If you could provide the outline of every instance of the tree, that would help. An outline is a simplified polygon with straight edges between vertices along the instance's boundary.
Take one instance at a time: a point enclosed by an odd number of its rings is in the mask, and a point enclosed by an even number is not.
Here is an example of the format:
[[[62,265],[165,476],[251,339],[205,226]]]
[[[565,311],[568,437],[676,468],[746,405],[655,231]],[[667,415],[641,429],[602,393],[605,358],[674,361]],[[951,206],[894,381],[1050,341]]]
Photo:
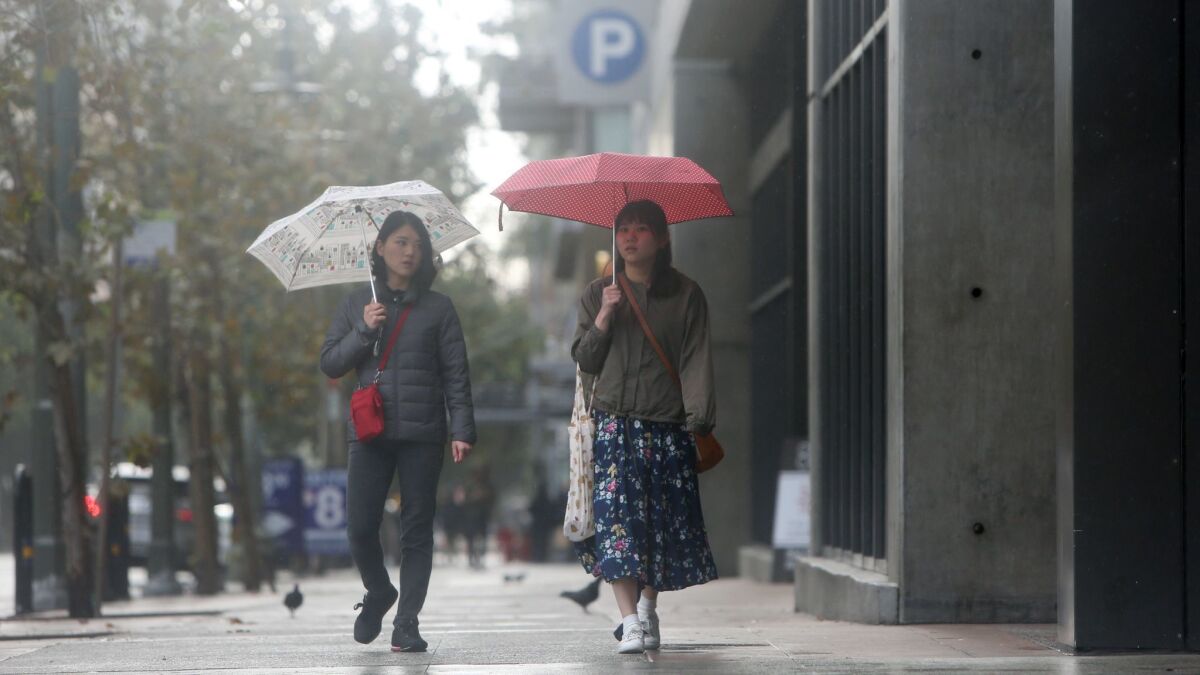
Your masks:
[[[528,301],[523,297],[509,297],[500,291],[492,271],[496,266],[495,256],[480,246],[468,243],[452,262],[446,264],[435,283],[437,289],[453,298],[460,317],[469,350],[472,383],[477,387],[504,383],[519,387],[525,383],[529,358],[540,349],[543,338],[541,328],[530,323]]]
[[[3,62],[13,72],[11,81],[27,87],[24,91],[6,90],[0,106],[0,132],[6,136],[2,173],[8,192],[0,222],[0,240],[7,244],[0,262],[0,282],[24,301],[32,313],[44,352],[33,357],[44,362],[52,403],[63,527],[68,607],[71,616],[92,616],[90,541],[83,499],[87,449],[75,377],[82,374],[80,326],[93,271],[82,254],[80,185],[84,177],[79,170],[79,83],[76,36],[80,23],[79,5],[65,1],[38,3],[32,7],[7,7],[0,14],[0,35],[4,35]]]
[[[193,507],[202,575],[216,570],[211,476],[225,475],[232,490],[240,545],[253,556],[254,518],[246,491],[258,485],[243,445],[242,399],[253,400],[257,427],[267,447],[286,449],[314,435],[321,407],[316,363],[325,321],[341,289],[323,289],[290,296],[243,250],[267,224],[307,203],[329,184],[368,184],[419,177],[460,197],[476,189],[465,163],[466,129],[477,117],[472,97],[444,77],[433,94],[425,97],[413,81],[421,61],[441,58],[421,43],[421,12],[397,2],[378,1],[378,18],[366,28],[355,28],[344,10],[327,11],[317,2],[208,3],[189,0],[11,0],[0,0],[0,243],[0,291],[48,335],[42,358],[52,374],[64,472],[69,537],[86,537],[81,498],[88,442],[68,395],[71,370],[87,352],[100,353],[109,313],[86,300],[98,280],[114,278],[105,256],[138,214],[167,207],[178,216],[178,248],[161,273],[171,277],[172,352],[178,361],[164,372],[150,356],[157,323],[152,275],[135,271],[126,280],[122,359],[127,378],[118,388],[131,411],[145,410],[147,401],[177,394],[188,442],[181,444],[193,473]],[[90,255],[55,259],[57,247],[40,245],[40,219],[60,218],[38,151],[36,46],[71,36],[81,84],[78,97],[84,153],[73,165],[72,188],[88,195],[78,238]],[[319,82],[320,94],[280,90],[264,95],[261,84],[284,76]],[[130,424],[124,444],[145,451],[144,432]],[[248,588],[257,585],[252,561],[243,575]],[[78,31],[58,30],[59,16],[69,18]],[[86,362],[91,370],[117,367],[100,359]],[[88,546],[71,542],[69,559]],[[0,356],[13,363],[26,355],[12,352]],[[79,309],[71,318],[61,314],[62,305]]]

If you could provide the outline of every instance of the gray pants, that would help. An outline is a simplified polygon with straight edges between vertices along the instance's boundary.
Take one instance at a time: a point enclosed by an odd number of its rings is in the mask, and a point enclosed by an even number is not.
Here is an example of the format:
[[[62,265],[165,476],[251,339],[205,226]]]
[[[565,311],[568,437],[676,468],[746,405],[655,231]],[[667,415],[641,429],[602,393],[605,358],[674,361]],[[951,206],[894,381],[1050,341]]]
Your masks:
[[[348,535],[353,558],[367,592],[385,592],[391,584],[380,539],[380,530],[386,498],[394,475],[398,477],[401,501],[400,564],[400,598],[395,623],[416,618],[424,604],[432,567],[433,547],[433,529],[438,481],[443,461],[444,445],[377,439],[368,444],[350,443],[347,485]]]

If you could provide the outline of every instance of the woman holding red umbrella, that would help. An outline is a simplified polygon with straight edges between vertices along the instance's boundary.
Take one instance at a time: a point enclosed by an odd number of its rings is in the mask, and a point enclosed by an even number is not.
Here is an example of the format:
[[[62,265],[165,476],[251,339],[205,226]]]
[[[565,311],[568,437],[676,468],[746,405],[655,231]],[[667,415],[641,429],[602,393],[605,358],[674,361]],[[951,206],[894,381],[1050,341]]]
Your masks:
[[[576,544],[576,552],[587,571],[610,582],[623,618],[619,653],[637,653],[660,646],[660,631],[656,608],[659,593],[705,583],[718,577],[703,521],[695,464],[697,454],[693,433],[708,434],[716,422],[707,302],[699,286],[673,267],[667,217],[656,201],[642,200],[626,204],[615,217],[616,281],[607,276],[590,284],[582,294],[572,355],[586,379],[583,390],[590,392],[596,430],[593,448],[595,479],[593,496],[596,536]],[[642,318],[651,334],[644,333]]]

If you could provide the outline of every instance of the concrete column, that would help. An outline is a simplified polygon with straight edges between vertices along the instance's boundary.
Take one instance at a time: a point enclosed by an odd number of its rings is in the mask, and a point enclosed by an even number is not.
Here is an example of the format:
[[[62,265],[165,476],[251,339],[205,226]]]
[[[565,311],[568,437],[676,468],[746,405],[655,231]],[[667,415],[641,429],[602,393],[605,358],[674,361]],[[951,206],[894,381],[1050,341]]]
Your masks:
[[[1052,6],[1042,0],[894,1],[889,21],[890,79],[888,270],[889,578],[899,584],[899,619],[902,623],[1051,621],[1055,610],[1055,478],[1053,366],[1053,104],[1054,100]]]
[[[1187,392],[1197,385],[1186,371],[1188,344],[1195,344],[1197,304],[1200,288],[1195,265],[1200,228],[1192,207],[1199,192],[1195,112],[1200,106],[1196,73],[1200,2],[1131,4],[1114,0],[1059,0],[1055,5],[1057,96],[1057,188],[1056,259],[1060,326],[1058,370],[1059,641],[1081,649],[1200,649],[1196,609],[1200,594],[1200,556],[1196,553],[1197,463],[1189,458],[1197,429],[1197,406]]]
[[[672,227],[675,266],[702,285],[709,305],[717,395],[717,435],[728,453],[722,465],[700,478],[705,519],[719,572],[724,576],[736,576],[738,548],[750,540],[750,500],[743,487],[750,484],[750,428],[749,319],[748,315],[750,248],[749,198],[746,178],[749,170],[749,143],[745,95],[739,88],[730,62],[722,60],[675,60],[674,71],[672,116],[674,155],[691,158],[720,180],[736,217],[682,223]]]

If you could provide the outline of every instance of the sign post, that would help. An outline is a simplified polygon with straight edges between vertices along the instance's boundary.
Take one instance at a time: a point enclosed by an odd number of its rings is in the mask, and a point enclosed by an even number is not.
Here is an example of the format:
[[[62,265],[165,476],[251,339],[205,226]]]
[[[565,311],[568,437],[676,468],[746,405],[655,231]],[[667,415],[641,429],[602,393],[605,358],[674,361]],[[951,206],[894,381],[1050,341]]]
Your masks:
[[[175,568],[182,563],[176,550],[174,529],[175,517],[174,454],[170,384],[171,362],[171,329],[169,280],[165,271],[158,269],[158,255],[171,256],[175,254],[176,222],[170,212],[162,211],[135,224],[134,232],[123,242],[121,263],[132,268],[148,268],[154,270],[156,276],[152,300],[157,323],[153,346],[155,376],[153,384],[155,388],[150,397],[153,416],[153,426],[156,446],[152,461],[151,494],[151,542],[147,561],[149,578],[144,590],[145,596],[174,596],[182,593],[182,587],[175,578]]]

